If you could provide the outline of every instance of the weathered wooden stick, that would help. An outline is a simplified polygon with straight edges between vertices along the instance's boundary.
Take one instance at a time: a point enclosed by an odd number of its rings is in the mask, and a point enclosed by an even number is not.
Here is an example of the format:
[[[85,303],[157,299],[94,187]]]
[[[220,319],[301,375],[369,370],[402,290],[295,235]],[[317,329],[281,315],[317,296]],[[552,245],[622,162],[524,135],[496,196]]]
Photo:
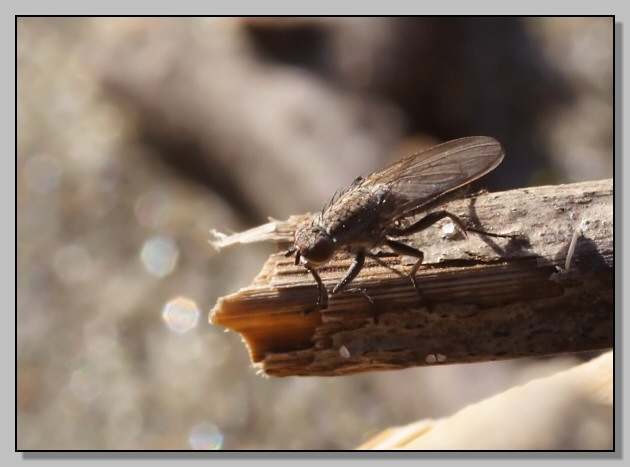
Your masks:
[[[337,375],[414,366],[485,361],[609,348],[613,346],[614,301],[613,180],[601,181],[521,189],[451,201],[445,207],[470,225],[495,233],[520,233],[526,240],[492,238],[471,233],[454,238],[438,225],[403,240],[425,252],[424,263],[415,275],[420,296],[406,273],[416,259],[397,256],[370,258],[346,291],[330,296],[328,309],[303,314],[315,304],[318,289],[310,273],[284,255],[297,225],[310,216],[295,216],[286,221],[274,221],[250,231],[227,237],[216,235],[215,248],[263,240],[277,242],[283,251],[271,256],[251,285],[219,300],[211,313],[210,321],[242,334],[254,363],[267,375]],[[342,253],[318,270],[329,292],[352,261],[353,255]]]

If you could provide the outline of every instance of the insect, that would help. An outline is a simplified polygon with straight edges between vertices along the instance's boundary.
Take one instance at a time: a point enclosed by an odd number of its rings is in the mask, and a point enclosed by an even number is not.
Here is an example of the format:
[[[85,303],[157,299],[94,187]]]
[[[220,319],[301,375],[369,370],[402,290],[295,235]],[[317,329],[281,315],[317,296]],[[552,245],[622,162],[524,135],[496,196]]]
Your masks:
[[[418,259],[409,274],[415,287],[414,276],[423,260],[423,252],[401,242],[397,239],[423,230],[448,217],[464,233],[468,231],[499,237],[509,237],[509,235],[492,234],[465,225],[457,216],[442,209],[433,211],[409,225],[409,218],[429,211],[442,201],[445,195],[470,183],[494,169],[503,159],[504,151],[500,143],[492,137],[474,136],[449,141],[401,159],[363,178],[359,177],[348,187],[334,196],[312,220],[299,226],[295,233],[294,245],[287,251],[286,256],[295,255],[295,265],[301,263],[312,275],[317,283],[319,292],[316,308],[327,309],[328,295],[316,268],[328,262],[336,251],[343,248],[353,252],[356,256],[345,274],[332,290],[332,294],[342,291],[358,274],[364,265],[367,250],[385,244],[397,254],[412,256]]]

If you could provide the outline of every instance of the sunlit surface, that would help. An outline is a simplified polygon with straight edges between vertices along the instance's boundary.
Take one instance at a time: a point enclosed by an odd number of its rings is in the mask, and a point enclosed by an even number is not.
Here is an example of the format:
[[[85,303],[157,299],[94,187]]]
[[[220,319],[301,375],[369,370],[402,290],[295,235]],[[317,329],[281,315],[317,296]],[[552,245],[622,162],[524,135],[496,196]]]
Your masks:
[[[192,429],[188,439],[191,447],[196,450],[218,450],[222,448],[224,440],[223,435],[216,425],[208,422],[196,426]]]
[[[192,300],[182,297],[177,297],[166,304],[163,310],[162,315],[165,322],[170,330],[180,333],[184,333],[196,327],[199,320],[200,312],[196,303]]]
[[[150,273],[158,277],[164,277],[173,271],[176,265],[179,254],[178,248],[171,239],[164,237],[155,237],[146,241],[143,246],[141,252],[141,260],[146,270]]]

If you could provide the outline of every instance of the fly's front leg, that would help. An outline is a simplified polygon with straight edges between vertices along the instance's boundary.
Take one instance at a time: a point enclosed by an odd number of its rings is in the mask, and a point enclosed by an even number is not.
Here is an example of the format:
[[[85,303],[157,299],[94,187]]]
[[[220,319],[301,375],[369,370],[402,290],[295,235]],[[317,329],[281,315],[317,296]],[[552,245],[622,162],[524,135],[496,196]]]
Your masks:
[[[357,252],[357,255],[343,277],[335,287],[333,288],[332,293],[337,293],[347,286],[358,274],[364,265],[365,259],[365,251],[362,249]],[[309,270],[316,281],[318,285],[318,299],[315,308],[309,309],[305,311],[305,315],[316,309],[326,309],[328,306],[328,294],[321,278],[315,269],[311,266],[307,264],[304,264],[305,268]],[[366,292],[362,291],[363,294],[367,296]],[[368,300],[373,303],[370,297]]]
[[[311,274],[316,281],[318,285],[318,297],[316,305],[314,308],[311,308],[304,311],[304,315],[308,315],[311,311],[316,310],[326,309],[328,306],[328,295],[325,287],[319,275],[315,269],[311,266],[307,264],[304,264],[305,268],[310,271]]]

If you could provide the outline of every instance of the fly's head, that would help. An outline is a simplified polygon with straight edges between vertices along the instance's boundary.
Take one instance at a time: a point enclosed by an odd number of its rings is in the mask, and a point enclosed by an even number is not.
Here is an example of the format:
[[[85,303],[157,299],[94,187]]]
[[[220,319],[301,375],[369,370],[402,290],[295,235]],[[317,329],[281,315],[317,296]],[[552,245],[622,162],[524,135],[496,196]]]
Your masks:
[[[301,257],[303,262],[314,266],[325,263],[332,257],[335,248],[332,238],[322,229],[309,223],[301,225],[296,231],[295,238],[294,247],[289,250],[288,254],[295,252],[296,256],[295,264],[299,263]]]

